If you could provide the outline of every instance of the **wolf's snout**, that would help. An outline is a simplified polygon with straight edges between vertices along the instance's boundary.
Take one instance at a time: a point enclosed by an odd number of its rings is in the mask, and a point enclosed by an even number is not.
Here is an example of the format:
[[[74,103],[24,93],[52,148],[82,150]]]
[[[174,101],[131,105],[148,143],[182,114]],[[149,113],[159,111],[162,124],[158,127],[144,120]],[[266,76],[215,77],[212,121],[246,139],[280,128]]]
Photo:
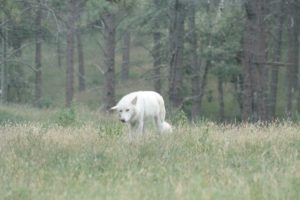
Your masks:
[[[123,119],[119,120],[123,123],[127,122]]]

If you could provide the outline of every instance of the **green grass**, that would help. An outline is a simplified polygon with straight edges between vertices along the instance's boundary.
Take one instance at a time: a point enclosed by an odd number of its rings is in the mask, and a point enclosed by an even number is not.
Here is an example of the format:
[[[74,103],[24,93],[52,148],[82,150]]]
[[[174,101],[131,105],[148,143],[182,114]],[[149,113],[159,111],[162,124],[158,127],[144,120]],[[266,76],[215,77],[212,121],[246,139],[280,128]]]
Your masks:
[[[102,116],[96,112],[89,112],[84,109],[75,107],[74,122],[64,126],[57,123],[62,110],[49,111],[11,106],[12,107],[0,107],[0,111],[10,113],[10,117],[15,116],[28,120],[11,123],[1,123],[0,128],[0,199],[88,199],[217,199],[300,199],[300,126],[286,122],[264,126],[259,124],[219,125],[206,121],[196,124],[183,123],[171,134],[159,136],[151,129],[145,137],[129,142],[126,133],[128,129],[111,117]]]

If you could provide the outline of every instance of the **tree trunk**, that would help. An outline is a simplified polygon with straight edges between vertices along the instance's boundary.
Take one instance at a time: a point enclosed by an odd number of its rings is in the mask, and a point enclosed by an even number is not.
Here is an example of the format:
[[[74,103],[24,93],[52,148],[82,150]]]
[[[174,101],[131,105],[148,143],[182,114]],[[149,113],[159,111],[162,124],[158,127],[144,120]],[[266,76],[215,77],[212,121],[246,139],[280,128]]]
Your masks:
[[[152,53],[153,51],[152,57],[153,55],[153,65],[154,79],[153,77],[154,85],[154,90],[159,93],[161,92],[161,75],[162,55],[162,34],[160,30],[160,18],[156,17],[158,18],[155,18],[153,30],[153,44],[154,42]],[[157,9],[159,9],[161,5],[161,0],[154,0],[154,3]]]
[[[218,80],[218,86],[219,102],[219,119],[221,122],[224,121],[225,116],[224,112],[225,114],[224,109],[224,96],[223,81],[223,77],[222,79],[221,75],[219,75]]]
[[[123,36],[123,41],[122,58],[121,75],[121,77],[122,81],[123,81],[127,80],[129,75],[130,53],[130,39],[131,41],[130,32],[126,30]]]
[[[197,47],[198,45],[196,28],[195,19],[195,12],[196,14],[195,8],[195,4],[193,1],[190,5],[189,13],[188,18],[189,31],[188,40],[190,44],[190,59],[191,69],[192,93],[192,98],[193,96],[192,103],[191,114],[192,120],[194,120],[199,116],[200,112],[200,83],[200,66],[198,60]]]
[[[201,71],[202,71],[204,72],[199,74],[201,74],[200,85],[200,89],[199,106],[199,113],[201,114],[202,109],[202,105],[203,97],[205,92],[205,88],[207,83],[207,77],[209,70],[209,69],[211,65],[209,58],[206,62],[206,64],[201,64]],[[203,67],[203,71],[202,69]]]
[[[238,104],[238,108],[240,109],[241,112],[243,109],[242,93],[243,89],[243,78],[241,73],[238,74],[238,75],[233,78],[234,89],[235,93],[234,91],[234,96],[236,99]],[[239,63],[240,65],[240,61],[238,61]]]
[[[207,82],[207,77],[209,70],[210,66],[211,68],[212,53],[210,49],[208,53],[207,59],[202,61],[199,56],[198,61],[199,67],[200,81],[200,88],[199,107],[199,113],[201,113],[202,109],[202,105],[203,97],[205,93],[205,89]],[[208,24],[210,32],[208,36],[208,43],[211,44],[212,36],[212,21],[209,17],[208,20]],[[210,13],[210,1],[208,1],[206,5],[206,13]]]
[[[267,90],[268,76],[268,68],[264,65],[267,61],[267,48],[266,33],[265,28],[267,24],[265,20],[265,16],[267,16],[266,9],[267,9],[266,0],[259,0],[258,9],[257,7],[258,12],[257,33],[257,51],[256,59],[258,63],[256,66],[255,86],[256,86],[255,91],[257,94],[257,100],[256,104],[258,116],[258,120],[265,121],[269,120],[268,119],[268,94]]]
[[[115,48],[116,44],[115,37],[116,31],[115,18],[115,14],[110,12],[107,12],[103,14],[104,29],[104,62],[105,69],[104,76],[104,83],[103,100],[102,111],[108,111],[115,103]]]
[[[171,45],[170,52],[171,50],[170,61],[169,84],[169,98],[172,106],[177,107],[181,106],[183,99],[183,72],[184,74],[183,65],[183,59],[184,37],[184,23],[185,13],[184,3],[179,0],[175,0],[171,16],[170,40]]]
[[[159,30],[159,26],[158,22],[155,22],[155,26],[154,28],[155,32],[153,34],[154,45],[153,48],[153,57],[154,63],[153,61],[154,75],[154,90],[159,93],[161,92],[161,70],[160,70],[162,62],[162,50],[161,39],[162,35],[160,31]]]
[[[85,73],[84,58],[84,54],[82,42],[80,29],[78,26],[76,32],[77,44],[78,62],[78,88],[80,92],[85,91],[86,86],[85,83]]]
[[[39,4],[39,7],[36,13],[35,26],[36,30],[35,37],[35,47],[36,45],[35,54],[35,104],[38,104],[40,101],[42,94],[42,34],[41,30],[42,14],[42,10]],[[37,2],[40,4],[40,1]]]
[[[63,67],[62,66],[62,55],[63,53],[61,45],[61,41],[59,37],[61,36],[58,36],[56,43],[56,49],[57,63],[59,68]]]
[[[67,74],[66,81],[66,107],[70,107],[73,100],[74,90],[74,44],[75,24],[75,1],[73,0],[68,0],[68,14],[67,33],[67,65],[66,76]]]
[[[278,65],[274,65],[272,66],[271,77],[270,97],[269,113],[270,119],[274,119],[276,114],[277,95],[278,79],[279,66]],[[278,24],[276,32],[275,40],[274,53],[274,61],[276,62],[280,62],[281,58],[282,38],[283,18],[283,13],[281,13],[283,9],[284,2],[285,1],[281,0],[280,4],[279,4],[277,12]]]
[[[292,113],[293,109],[292,100],[294,91],[296,88],[295,86],[298,81],[297,78],[298,74],[299,56],[299,41],[298,37],[299,33],[299,26],[298,22],[299,16],[298,18],[299,12],[299,6],[296,0],[290,0],[288,5],[289,5],[288,9],[290,14],[289,20],[290,24],[289,23],[288,40],[288,63],[290,63],[288,66],[288,72],[287,76],[288,84],[288,88],[287,95],[288,99],[287,108],[288,116]]]
[[[246,25],[246,29],[244,33],[243,48],[244,48],[243,63],[243,72],[242,70],[243,76],[243,80],[242,105],[243,110],[242,111],[242,119],[243,121],[247,121],[251,120],[253,112],[252,107],[253,103],[253,99],[252,78],[252,73],[253,65],[251,62],[251,57],[253,46],[252,36],[251,27],[253,26],[251,21],[247,19]]]
[[[266,52],[266,39],[264,27],[266,26],[265,19],[266,14],[265,12],[266,8],[265,1],[255,0],[248,0],[245,5],[247,15],[246,28],[244,36],[243,74],[244,83],[243,88],[243,105],[242,118],[244,121],[253,120],[255,121],[260,120],[264,121],[268,119],[267,110],[267,97],[266,93],[267,73],[267,69],[264,65],[267,56]]]
[[[300,23],[300,18],[299,14],[300,6],[300,2],[296,0],[292,0],[292,4],[290,4],[292,16],[294,17],[293,25],[290,32],[290,39],[288,40],[293,40],[293,44],[289,44],[291,45],[288,50],[288,63],[291,63],[294,67],[296,72],[294,75],[295,83],[297,91],[297,110],[299,114],[300,112],[300,89],[299,68],[299,43]]]
[[[1,95],[0,93],[1,98],[1,102],[4,103],[7,101],[7,65],[6,61],[7,51],[7,31],[3,29],[2,30],[2,35],[1,39],[2,49],[2,55],[1,59],[2,63],[1,70]]]
[[[15,62],[9,64],[7,70],[8,74],[7,97],[8,102],[20,103],[24,101],[26,101],[25,96],[26,83],[24,77],[24,72],[22,67],[19,61],[22,55],[22,40],[17,37],[19,36],[15,36],[18,38],[13,42],[13,49],[14,55],[13,53],[13,58]],[[19,29],[16,27],[14,27],[14,29]]]

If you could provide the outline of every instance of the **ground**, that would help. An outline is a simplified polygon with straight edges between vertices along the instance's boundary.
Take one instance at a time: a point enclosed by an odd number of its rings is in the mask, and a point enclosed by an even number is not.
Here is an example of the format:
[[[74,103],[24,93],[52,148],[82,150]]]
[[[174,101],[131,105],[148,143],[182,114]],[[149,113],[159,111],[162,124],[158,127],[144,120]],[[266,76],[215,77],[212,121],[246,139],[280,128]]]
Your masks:
[[[4,122],[0,125],[0,199],[174,199],[300,199],[300,126],[294,123],[284,122],[277,122],[270,125],[256,124],[220,125],[207,121],[202,121],[197,124],[185,123],[179,123],[172,134],[157,135],[155,130],[150,130],[146,136],[129,143],[126,133],[126,128],[113,117],[109,118],[96,114],[81,120],[78,116],[81,111],[76,111],[75,121],[65,124],[59,122],[64,112],[36,111],[26,108],[22,114],[28,109],[32,118],[28,121],[24,120]],[[16,116],[18,109],[0,107],[1,112],[9,112]],[[41,120],[32,120],[38,117]]]

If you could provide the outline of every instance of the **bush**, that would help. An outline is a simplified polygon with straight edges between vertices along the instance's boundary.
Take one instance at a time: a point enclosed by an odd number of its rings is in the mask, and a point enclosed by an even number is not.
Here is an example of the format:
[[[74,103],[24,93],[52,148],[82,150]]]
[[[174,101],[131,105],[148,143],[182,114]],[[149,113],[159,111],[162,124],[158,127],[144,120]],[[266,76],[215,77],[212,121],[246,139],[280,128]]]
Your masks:
[[[72,124],[76,121],[76,114],[74,106],[69,107],[71,108],[66,108],[61,110],[58,114],[57,119],[57,123],[62,126],[68,126]]]
[[[123,131],[123,127],[121,123],[112,123],[112,121],[101,121],[98,127],[98,134],[101,136],[107,135],[112,136],[118,136],[122,135]]]
[[[188,124],[188,118],[186,114],[183,110],[179,110],[179,111],[175,113],[176,114],[172,116],[175,116],[171,119],[172,123],[173,124],[178,127],[182,127],[187,124]]]
[[[10,123],[17,123],[25,120],[24,119],[24,118],[20,116],[10,113],[6,111],[0,111],[0,126],[1,124]]]
[[[49,108],[53,105],[52,104],[51,100],[46,98],[43,98],[41,99],[35,103],[35,106],[39,108]]]

